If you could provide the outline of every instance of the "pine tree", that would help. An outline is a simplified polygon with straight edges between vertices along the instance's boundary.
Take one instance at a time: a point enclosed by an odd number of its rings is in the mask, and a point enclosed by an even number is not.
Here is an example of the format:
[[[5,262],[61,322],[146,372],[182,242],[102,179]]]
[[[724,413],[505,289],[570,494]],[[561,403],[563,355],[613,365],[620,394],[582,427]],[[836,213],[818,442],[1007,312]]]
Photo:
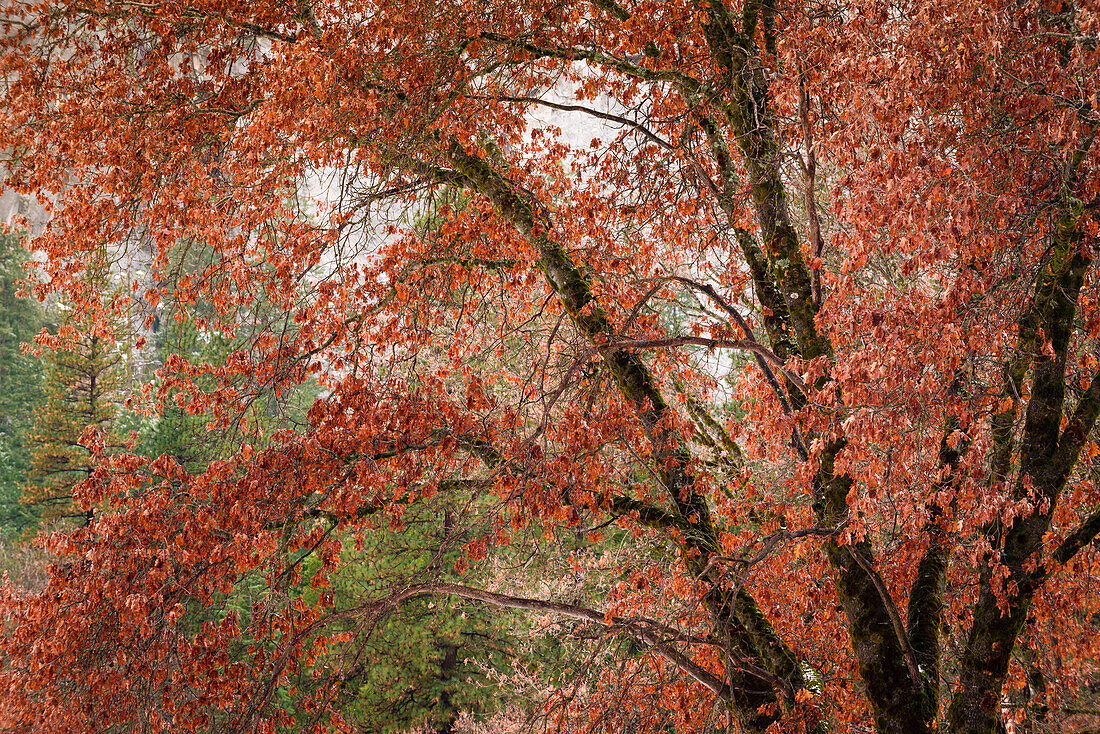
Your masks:
[[[161,413],[142,427],[141,453],[154,459],[164,454],[172,456],[184,469],[193,474],[201,474],[212,459],[218,458],[219,444],[223,437],[221,433],[208,431],[209,416],[204,414],[195,415],[168,400],[163,400]],[[204,340],[193,322],[177,322],[174,318],[157,319],[154,331],[154,342],[157,350],[156,359],[161,364],[174,354],[179,354],[189,360],[219,362],[224,362],[224,353],[228,348],[218,339]]]
[[[109,450],[119,448],[122,442],[116,432],[122,389],[127,377],[125,360],[115,344],[93,329],[82,329],[82,313],[69,311],[61,318],[63,331],[68,327],[76,327],[77,334],[67,347],[47,352],[44,356],[46,377],[45,402],[34,414],[34,426],[27,436],[31,459],[21,503],[39,508],[43,520],[89,517],[73,503],[73,489],[89,476],[94,467],[93,454],[79,442],[86,429],[92,426],[101,434]],[[100,290],[107,281],[106,269],[101,267],[90,270],[89,280]],[[126,334],[128,330],[119,322],[116,333]]]
[[[508,702],[509,696],[497,685],[496,676],[508,673],[517,651],[513,633],[521,626],[518,617],[456,598],[430,598],[424,597],[382,616],[369,634],[358,635],[352,644],[354,663],[344,674],[345,711],[358,730],[391,734],[412,730],[450,734],[463,713],[477,720],[486,719]],[[365,535],[360,551],[345,550],[345,566],[333,576],[332,587],[336,608],[351,606],[394,587],[430,580],[456,583],[469,580],[475,572],[464,575],[455,572],[456,564],[465,558],[457,510],[437,496],[407,508],[399,528],[378,527]],[[307,564],[302,577],[308,576],[312,564]]]
[[[159,367],[165,365],[174,354],[189,364],[222,368],[234,351],[245,348],[273,324],[288,328],[283,322],[283,312],[267,300],[254,303],[247,314],[242,314],[230,336],[217,327],[223,317],[209,300],[199,297],[182,303],[175,297],[180,281],[203,280],[215,256],[198,241],[184,240],[171,253],[170,261],[156,283],[164,297],[151,320],[151,341],[155,351],[153,362]],[[153,459],[163,454],[171,455],[184,469],[193,474],[201,474],[212,460],[227,457],[226,451],[246,433],[253,445],[260,445],[277,429],[304,425],[306,411],[320,391],[314,379],[307,380],[277,395],[261,392],[250,402],[250,406],[233,426],[215,428],[208,413],[191,411],[182,405],[192,401],[179,387],[159,393],[160,414],[139,428],[142,438],[139,452]],[[217,382],[208,375],[192,375],[188,379],[198,390],[214,390]],[[164,374],[153,378],[159,388]]]
[[[36,522],[36,513],[19,502],[20,488],[30,464],[30,455],[25,443],[25,435],[32,425],[34,410],[42,404],[44,383],[41,361],[33,354],[25,352],[22,345],[30,342],[44,324],[43,310],[35,300],[19,296],[19,284],[27,257],[16,234],[0,234],[0,534],[15,535]]]

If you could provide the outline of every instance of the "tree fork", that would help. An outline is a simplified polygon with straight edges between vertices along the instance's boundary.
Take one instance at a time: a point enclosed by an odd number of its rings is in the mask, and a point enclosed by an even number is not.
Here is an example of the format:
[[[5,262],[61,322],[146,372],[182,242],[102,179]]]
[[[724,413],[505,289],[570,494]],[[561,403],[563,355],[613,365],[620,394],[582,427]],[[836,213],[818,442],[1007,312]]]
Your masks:
[[[909,593],[907,616],[907,630],[908,638],[920,666],[924,689],[925,719],[931,727],[939,715],[941,662],[940,635],[943,622],[944,602],[943,598],[951,550],[942,525],[944,510],[934,499],[937,495],[950,490],[954,483],[959,460],[969,447],[969,438],[952,440],[959,427],[957,416],[949,413],[945,421],[938,457],[938,466],[943,475],[935,484],[935,493],[929,507],[929,519],[925,527],[929,540],[929,547],[919,562]],[[960,373],[948,392],[949,396],[956,394],[963,384],[963,377]]]
[[[802,357],[809,360],[819,356],[833,357],[831,345],[818,333],[814,318],[816,314],[811,275],[802,255],[796,231],[790,221],[785,188],[779,171],[781,154],[775,135],[775,118],[769,106],[767,85],[755,60],[754,42],[737,28],[730,12],[719,0],[705,3],[706,20],[703,31],[714,60],[723,71],[734,100],[723,108],[741,147],[749,177],[749,185],[764,244],[777,285],[786,303]],[[752,3],[747,3],[746,12],[756,12]]]
[[[539,266],[578,329],[598,347],[614,337],[614,330],[606,314],[597,304],[584,277],[558,243],[550,237],[553,227],[546,212],[485,162],[453,142],[447,146],[445,156],[471,187],[483,195],[535,245],[540,254]],[[621,393],[636,410],[656,450],[659,475],[680,519],[697,527],[697,532],[682,535],[681,555],[688,570],[697,576],[705,575],[708,557],[717,551],[718,545],[708,502],[694,491],[694,478],[687,468],[693,457],[668,430],[659,426],[660,417],[670,408],[637,352],[609,347],[603,353]],[[776,684],[751,673],[740,675],[731,670],[732,696],[741,723],[748,731],[762,731],[778,718]],[[718,584],[703,598],[714,619],[735,624],[730,637],[752,639],[748,652],[754,653],[755,663],[767,670],[769,661],[795,657],[786,644],[780,640],[770,624],[755,623],[752,630],[742,628],[739,615],[729,613],[729,603],[713,595],[721,588]],[[747,591],[739,595],[737,606],[750,616],[764,616]],[[782,666],[794,679],[789,685],[805,687],[799,666]],[[770,652],[765,658],[760,656],[761,649]],[[754,632],[764,639],[752,637]]]
[[[760,69],[753,63],[756,43],[737,28],[729,10],[718,0],[703,5],[707,20],[702,30],[716,62],[724,71],[735,100],[724,108],[743,153],[750,180],[750,190],[768,257],[767,273],[759,264],[752,268],[756,279],[769,279],[782,296],[803,359],[825,356],[832,360],[832,348],[827,338],[819,334],[815,323],[816,310],[812,280],[789,216],[784,184],[779,175],[780,152],[774,131],[775,121],[768,105],[768,91]],[[865,540],[843,546],[830,538],[826,543],[826,555],[837,576],[837,591],[845,612],[862,679],[873,708],[878,731],[915,734],[931,731],[926,715],[922,716],[924,683],[892,599],[875,569],[869,541]],[[853,485],[850,477],[833,475],[832,464],[845,442],[832,441],[821,458],[819,481],[824,493],[814,501],[821,521],[829,525],[841,522],[847,517],[847,495]],[[744,12],[753,13],[759,10],[749,2]],[[747,17],[745,27],[754,27],[755,20]]]
[[[991,734],[997,725],[1000,696],[1014,648],[1040,578],[1024,570],[1028,562],[1042,552],[1043,537],[1050,526],[1059,496],[1077,460],[1080,447],[1095,423],[1097,408],[1090,386],[1066,432],[1059,436],[1064,400],[1066,357],[1073,329],[1078,296],[1091,260],[1080,252],[1076,220],[1064,214],[1054,235],[1055,255],[1040,271],[1037,292],[1047,296],[1023,317],[1037,319],[1050,340],[1053,354],[1036,356],[1032,369],[1032,390],[1026,411],[1020,471],[1012,495],[1019,500],[1034,492],[1032,514],[1018,519],[1004,531],[990,528],[992,547],[998,548],[997,537],[1001,536],[999,561],[1010,571],[1002,592],[1008,610],[1003,613],[993,581],[992,565],[987,563],[980,575],[980,595],[975,607],[972,626],[961,663],[958,683],[948,714],[950,730],[962,734]]]

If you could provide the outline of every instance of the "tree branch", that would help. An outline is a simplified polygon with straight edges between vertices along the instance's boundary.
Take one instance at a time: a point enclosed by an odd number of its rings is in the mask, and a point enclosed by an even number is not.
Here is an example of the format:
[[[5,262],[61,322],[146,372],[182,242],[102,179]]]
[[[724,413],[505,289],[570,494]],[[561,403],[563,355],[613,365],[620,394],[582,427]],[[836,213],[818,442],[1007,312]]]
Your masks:
[[[672,633],[679,637],[679,632],[653,621],[617,617],[582,606],[505,595],[456,584],[438,582],[414,585],[373,605],[394,607],[404,602],[420,596],[452,595],[504,608],[549,613],[596,624],[607,629],[620,629],[634,639],[648,646],[694,680],[703,685],[728,704],[731,699],[729,686],[714,674],[671,647],[655,633],[654,629]],[[774,679],[768,672],[750,665],[751,673],[756,676]]]
[[[677,151],[676,146],[657,135],[640,123],[618,115],[600,111],[581,105],[556,103],[536,97],[527,97],[499,96],[489,97],[473,96],[472,99],[490,99],[494,101],[532,104],[561,111],[582,113],[608,122],[612,122],[639,132],[648,140],[669,151]]]
[[[616,343],[616,330],[591,291],[589,284],[562,244],[556,240],[556,231],[548,208],[532,194],[512,182],[483,159],[464,150],[456,141],[444,145],[443,154],[455,171],[465,179],[464,185],[488,199],[504,219],[517,228],[540,254],[537,264],[578,331],[601,353],[625,401],[630,404],[656,450],[650,459],[676,513],[694,526],[693,532],[684,536],[680,549],[682,560],[690,573],[698,574],[719,544],[707,499],[696,490],[691,466],[693,458],[678,436],[662,423],[662,418],[670,408],[650,370],[635,352]],[[746,727],[753,731],[766,729],[776,718],[777,691],[786,690],[774,681],[789,680],[802,687],[802,675],[793,651],[780,639],[746,591],[739,595],[736,618],[725,590],[717,583],[704,592],[702,600],[721,628],[732,627],[732,636],[745,641],[745,652],[755,660],[773,667],[766,677],[747,670],[743,675],[731,671],[730,699]],[[412,163],[422,175],[438,169],[427,164]],[[449,180],[452,172],[443,172]]]
[[[563,49],[541,46],[531,42],[491,32],[479,34],[482,39],[524,51],[537,58],[555,58],[568,61],[582,61],[612,69],[618,72],[644,81],[655,82],[670,82],[698,93],[704,91],[706,87],[698,80],[680,71],[651,69],[595,50],[575,48]]]
[[[1091,542],[1100,534],[1100,509],[1090,516],[1072,533],[1062,541],[1054,552],[1053,557],[1056,562],[1062,565],[1066,564],[1074,555]]]
[[[880,597],[889,619],[898,643],[903,653],[909,673],[915,687],[920,691],[924,689],[924,683],[915,654],[910,644],[909,639],[894,602],[880,575],[862,555],[859,548],[849,546],[851,556],[870,578]]]
[[[1100,368],[1093,375],[1088,386],[1079,401],[1062,434],[1057,443],[1057,449],[1050,464],[1058,474],[1054,479],[1059,483],[1064,482],[1076,464],[1081,450],[1093,429],[1100,414]]]
[[[687,345],[694,345],[715,348],[733,349],[753,352],[775,365],[781,370],[786,378],[804,395],[808,395],[808,388],[797,374],[787,369],[782,361],[767,347],[751,339],[738,340],[718,339],[695,336],[677,336],[660,339],[644,339],[622,340],[611,343],[605,346],[623,349],[640,349],[663,348]]]

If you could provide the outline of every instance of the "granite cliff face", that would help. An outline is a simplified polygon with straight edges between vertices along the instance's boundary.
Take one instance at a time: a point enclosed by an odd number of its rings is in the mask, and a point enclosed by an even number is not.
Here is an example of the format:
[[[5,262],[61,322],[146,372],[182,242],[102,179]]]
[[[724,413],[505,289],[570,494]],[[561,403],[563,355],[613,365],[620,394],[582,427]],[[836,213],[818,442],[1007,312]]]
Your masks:
[[[0,190],[0,222],[6,225],[13,223],[17,217],[24,216],[30,221],[32,234],[37,234],[47,219],[46,211],[37,201],[11,190]]]

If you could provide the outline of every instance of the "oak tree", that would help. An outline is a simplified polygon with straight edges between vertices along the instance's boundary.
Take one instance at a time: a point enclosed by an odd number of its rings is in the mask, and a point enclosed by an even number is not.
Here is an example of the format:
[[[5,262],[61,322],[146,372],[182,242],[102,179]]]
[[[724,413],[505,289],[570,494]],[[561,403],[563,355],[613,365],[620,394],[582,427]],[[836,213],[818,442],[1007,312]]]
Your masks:
[[[0,721],[14,731],[275,729],[290,722],[276,692],[330,646],[357,644],[335,630],[354,618],[368,625],[406,601],[444,595],[568,618],[629,641],[616,664],[558,702],[554,714],[565,727],[697,728],[992,732],[1010,716],[1034,727],[1087,725],[1080,712],[1096,675],[1096,536],[1100,529],[1094,429],[1100,406],[1095,250],[1100,206],[1097,5],[1081,1],[688,0],[425,2],[26,1],[5,9],[1,148],[8,151],[9,184],[50,202],[54,216],[41,236],[43,290],[67,292],[83,315],[102,322],[108,309],[77,283],[98,248],[151,252],[156,270],[180,240],[202,241],[216,255],[202,271],[175,283],[172,299],[214,304],[202,326],[227,330],[260,299],[286,314],[219,366],[174,360],[173,384],[218,421],[232,421],[259,394],[281,394],[312,374],[325,386],[304,432],[285,431],[193,476],[173,460],[106,455],[76,495],[83,506],[110,505],[87,526],[43,541],[59,557],[48,588],[37,595],[4,592]],[[344,541],[425,498],[455,491],[493,495],[501,502],[494,530],[467,543],[468,563],[527,538],[532,526],[586,535],[611,522],[633,533],[636,563],[608,570],[607,597],[599,605],[441,581],[416,584],[336,610],[327,587]],[[181,621],[194,605],[217,607],[244,574],[260,575],[270,591],[248,610],[221,610],[195,631]],[[337,670],[294,705],[320,724],[343,727]],[[312,595],[297,594],[303,550],[316,558]],[[154,304],[170,295],[137,282],[130,297]],[[312,217],[301,217],[302,189],[318,200]],[[427,211],[439,226],[415,226]]]

